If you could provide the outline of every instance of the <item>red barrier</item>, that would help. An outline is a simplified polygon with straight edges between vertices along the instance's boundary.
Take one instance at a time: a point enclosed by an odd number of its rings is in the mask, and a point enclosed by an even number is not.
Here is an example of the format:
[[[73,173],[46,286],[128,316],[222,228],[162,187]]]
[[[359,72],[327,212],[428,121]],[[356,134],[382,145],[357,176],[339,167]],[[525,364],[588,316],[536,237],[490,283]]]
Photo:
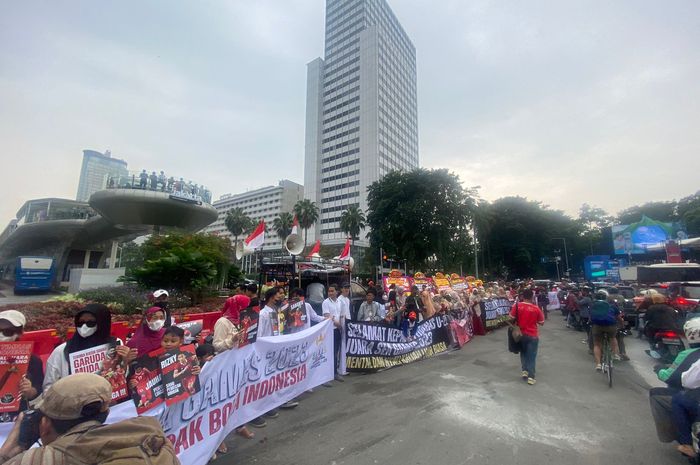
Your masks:
[[[198,313],[191,313],[183,315],[184,321],[203,320],[203,330],[208,330],[213,331],[216,321],[222,316],[223,312],[219,311],[214,312]]]
[[[40,357],[43,363],[45,364],[48,358],[55,348],[63,342],[61,338],[57,334],[56,329],[44,329],[46,330],[41,330],[25,332],[20,339],[20,341],[34,341],[33,353]]]
[[[113,321],[111,325],[111,336],[120,339],[124,343],[126,343],[128,339],[128,335],[135,331],[130,325],[128,321],[119,321],[115,322]]]

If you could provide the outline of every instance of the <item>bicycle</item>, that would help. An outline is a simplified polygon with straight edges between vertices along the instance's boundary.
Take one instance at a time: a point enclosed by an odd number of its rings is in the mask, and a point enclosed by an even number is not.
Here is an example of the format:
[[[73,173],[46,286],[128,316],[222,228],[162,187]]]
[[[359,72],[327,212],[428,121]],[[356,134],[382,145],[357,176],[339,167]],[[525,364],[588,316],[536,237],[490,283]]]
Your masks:
[[[608,380],[608,384],[610,388],[613,386],[613,354],[612,347],[608,333],[604,333],[602,341],[602,372],[607,375]]]

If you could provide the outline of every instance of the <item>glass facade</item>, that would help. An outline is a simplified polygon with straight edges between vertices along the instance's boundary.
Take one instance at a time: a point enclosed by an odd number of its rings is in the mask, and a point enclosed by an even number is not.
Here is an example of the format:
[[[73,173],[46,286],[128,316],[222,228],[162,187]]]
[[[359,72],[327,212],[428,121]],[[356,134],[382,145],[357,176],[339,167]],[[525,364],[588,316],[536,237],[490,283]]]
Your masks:
[[[344,243],[345,236],[340,229],[340,215],[351,205],[358,205],[366,212],[366,191],[368,186],[392,170],[409,170],[419,166],[417,115],[416,60],[415,48],[385,0],[326,0],[325,58],[312,61],[308,66],[307,95],[305,185],[306,197],[316,202],[321,212],[321,218],[313,234],[325,244]]]
[[[123,160],[112,158],[109,152],[103,154],[99,152],[91,150],[83,150],[83,158],[76,200],[82,202],[87,202],[92,194],[107,187],[108,178],[112,177],[116,178],[128,176],[127,163]]]

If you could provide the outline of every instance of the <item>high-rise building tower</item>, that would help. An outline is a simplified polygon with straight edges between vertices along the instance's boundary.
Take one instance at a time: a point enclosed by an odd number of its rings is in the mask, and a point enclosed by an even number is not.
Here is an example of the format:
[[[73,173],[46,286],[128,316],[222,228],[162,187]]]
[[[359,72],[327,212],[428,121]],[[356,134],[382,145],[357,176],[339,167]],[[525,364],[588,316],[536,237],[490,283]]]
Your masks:
[[[312,237],[319,238],[325,244],[339,244],[346,240],[340,229],[340,216],[351,204],[367,210],[367,187],[392,170],[408,170],[419,167],[417,113],[416,56],[415,47],[385,0],[326,0],[325,59],[317,58],[307,65],[306,139],[305,154],[305,197],[317,203],[321,213]],[[363,233],[357,244],[368,245]]]
[[[106,188],[109,177],[113,177],[116,181],[120,176],[124,178],[128,177],[127,162],[120,159],[112,158],[109,151],[103,154],[93,150],[83,150],[83,158],[76,201],[87,202],[93,193]]]

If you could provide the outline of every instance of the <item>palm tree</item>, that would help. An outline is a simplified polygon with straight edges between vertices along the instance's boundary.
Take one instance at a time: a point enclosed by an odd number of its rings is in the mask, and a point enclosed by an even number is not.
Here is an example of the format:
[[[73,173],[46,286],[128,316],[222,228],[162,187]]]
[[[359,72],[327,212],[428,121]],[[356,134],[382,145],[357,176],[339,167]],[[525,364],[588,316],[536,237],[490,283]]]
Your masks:
[[[294,213],[297,217],[300,227],[304,229],[304,245],[306,248],[307,240],[308,229],[318,221],[319,217],[319,209],[316,204],[308,199],[298,200],[293,209]]]
[[[357,205],[351,205],[341,214],[340,227],[342,231],[350,236],[351,240],[351,247],[354,247],[354,242],[359,236],[361,230],[365,228],[366,224],[366,218],[362,210]]]
[[[253,222],[251,218],[247,216],[242,208],[234,208],[228,212],[225,218],[225,225],[234,238],[234,249],[237,245],[239,236],[252,228]]]
[[[283,244],[287,236],[291,233],[293,222],[293,214],[286,212],[282,212],[274,219],[273,224],[273,228],[282,242]]]

